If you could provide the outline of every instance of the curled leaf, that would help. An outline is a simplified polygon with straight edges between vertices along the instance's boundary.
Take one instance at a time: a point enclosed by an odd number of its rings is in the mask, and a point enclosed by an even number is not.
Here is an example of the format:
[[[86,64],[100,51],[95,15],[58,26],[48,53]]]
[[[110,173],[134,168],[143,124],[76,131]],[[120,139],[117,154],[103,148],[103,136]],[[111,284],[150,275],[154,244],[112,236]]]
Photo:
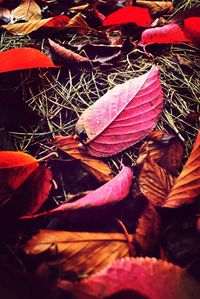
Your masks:
[[[58,286],[67,292],[72,294],[74,299],[90,299],[105,298],[127,290],[131,291],[132,297],[130,298],[135,298],[136,294],[142,298],[155,299],[165,298],[166,299],[198,299],[200,295],[200,287],[198,283],[190,277],[185,270],[177,266],[167,262],[153,258],[125,258],[127,259],[118,260],[114,262],[109,266],[97,274],[92,275],[90,278],[74,283],[62,280],[58,282]]]
[[[114,178],[97,189],[91,192],[87,195],[71,203],[66,203],[62,204],[58,207],[52,210],[34,215],[29,217],[29,215],[21,218],[36,218],[40,216],[47,215],[54,215],[66,217],[70,210],[75,210],[92,208],[99,207],[104,205],[111,204],[118,202],[125,198],[128,194],[131,186],[133,173],[131,169],[127,167],[123,166],[121,172]]]
[[[129,249],[126,238],[123,234],[117,233],[101,233],[79,232],[56,231],[52,230],[41,230],[25,244],[24,251],[29,255],[38,255],[45,252],[49,254],[42,261],[55,268],[58,268],[60,272],[72,271],[79,275],[89,275],[102,269],[117,259],[129,256]]]
[[[151,131],[155,125],[162,109],[163,101],[162,91],[159,79],[159,72],[157,67],[153,66],[150,71],[143,75],[116,86],[108,92],[90,107],[85,110],[76,124],[77,132],[85,130],[89,140],[85,145],[90,154],[97,157],[110,156],[116,154],[136,143]]]
[[[38,50],[31,48],[27,48],[23,47],[25,48],[17,48],[8,50],[1,52],[0,53],[0,73],[13,71],[18,70],[36,68],[58,68],[48,56]]]

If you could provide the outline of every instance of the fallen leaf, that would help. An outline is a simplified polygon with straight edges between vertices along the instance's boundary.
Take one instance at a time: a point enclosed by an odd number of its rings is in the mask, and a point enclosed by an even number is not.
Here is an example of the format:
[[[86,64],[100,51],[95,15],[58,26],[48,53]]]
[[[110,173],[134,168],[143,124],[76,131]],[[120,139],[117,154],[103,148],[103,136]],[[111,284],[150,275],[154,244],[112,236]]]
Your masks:
[[[94,13],[98,19],[99,19],[102,24],[103,22],[105,18],[105,17],[94,5],[93,7]]]
[[[75,12],[79,12],[83,11],[89,7],[89,6],[88,2],[87,4],[85,4],[77,6],[76,6],[71,7],[67,10]]]
[[[34,21],[29,21],[25,23],[20,23],[5,25],[1,25],[0,28],[2,28],[8,31],[13,34],[18,35],[25,35],[35,31],[41,28],[63,28],[67,27],[67,25],[70,19],[66,16],[62,15],[61,16],[57,16],[40,20]]]
[[[13,71],[18,70],[36,68],[57,68],[60,66],[56,66],[50,58],[40,51],[32,48],[28,48],[24,47],[25,48],[17,48],[6,50],[7,51],[0,52],[0,73]]]
[[[33,157],[25,153],[21,152],[4,151],[0,151],[0,183],[1,181],[0,188],[0,205],[2,205],[6,203],[14,193],[25,181],[33,172],[39,165],[37,160]]]
[[[125,235],[118,233],[101,233],[79,232],[73,232],[49,230],[41,230],[25,244],[24,251],[29,255],[38,255],[45,252],[47,253],[46,258],[43,262],[58,269],[60,273],[71,271],[75,272],[78,275],[89,275],[102,269],[117,259],[129,256],[129,249]]]
[[[67,25],[67,27],[77,29],[80,34],[85,34],[92,30],[94,30],[93,28],[89,27],[85,20],[84,19],[83,15],[80,13],[79,13],[76,15],[71,19],[69,21]]]
[[[122,291],[131,291],[132,297],[133,299],[137,293],[138,298],[158,299],[162,298],[169,299],[198,299],[200,296],[200,288],[199,283],[192,278],[186,271],[177,266],[167,262],[153,258],[127,258],[125,259],[117,260],[100,272],[91,276],[90,278],[74,283],[62,280],[58,282],[58,287],[73,295],[73,298],[78,299],[89,299],[106,298]]]
[[[11,23],[14,23],[20,21],[37,21],[41,19],[41,10],[38,4],[33,0],[22,0],[19,6],[18,6],[14,9],[11,12]]]
[[[70,62],[89,62],[90,60],[89,58],[85,57],[82,56],[76,53],[75,52],[65,48],[66,47],[61,46],[57,43],[56,43],[50,39],[48,39],[50,45],[53,50],[60,56],[64,59]]]
[[[160,166],[166,170],[173,175],[177,175],[180,167],[182,163],[183,155],[183,146],[179,139],[173,135],[161,130],[159,131],[154,131],[149,134],[146,138],[147,140],[142,145],[139,152],[139,156],[136,162],[140,166],[144,163],[146,158],[149,157]]]
[[[111,180],[95,190],[90,192],[89,194],[81,198],[76,201],[69,203],[65,203],[54,209],[46,212],[44,212],[30,216],[25,216],[21,218],[36,218],[40,216],[47,215],[54,215],[64,217],[66,217],[69,212],[73,210],[86,209],[91,208],[95,208],[110,204],[113,204],[120,201],[125,198],[128,194],[131,186],[133,173],[131,169],[128,167],[123,166],[123,167],[119,174]]]
[[[168,24],[161,27],[150,28],[145,30],[144,30],[141,36],[141,40],[139,44],[141,46],[153,44],[174,44],[181,43],[185,42],[188,43],[192,42],[192,40],[186,36],[183,30],[180,26],[179,24]]]
[[[191,153],[178,178],[176,180],[164,204],[164,207],[173,208],[177,208],[183,205],[189,204],[193,202],[195,199],[200,193],[200,131],[199,131],[197,136]]]
[[[151,131],[156,124],[162,109],[163,103],[162,89],[159,80],[159,71],[157,67],[153,66],[150,71],[143,75],[125,82],[116,86],[108,92],[96,102],[84,111],[76,125],[77,132],[81,132],[85,130],[89,140],[85,145],[90,155],[99,157],[110,156],[120,152],[136,143]]]
[[[158,14],[159,12],[159,15],[167,13],[171,13],[169,12],[173,11],[173,3],[170,1],[165,2],[161,1],[144,1],[138,0],[136,3],[137,6],[145,8],[148,8],[150,12],[151,16],[154,16]]]
[[[139,256],[145,256],[150,255],[152,254],[156,244],[158,243],[158,241],[160,230],[160,221],[159,216],[156,210],[152,204],[148,203],[141,215],[138,221],[137,227],[134,236],[134,244]]]
[[[96,177],[100,182],[104,182],[108,181],[113,177],[112,175],[112,171],[108,165],[102,161],[94,158],[87,154],[88,153],[84,151],[84,148],[79,148],[80,144],[78,140],[77,140],[72,136],[62,137],[64,136],[56,136],[53,140],[53,144],[58,148],[66,153],[72,157],[80,161],[84,169]]]
[[[175,178],[171,175],[164,169],[159,166],[153,161],[149,158],[145,162],[139,176],[140,187],[142,192],[153,205],[158,206],[163,206],[167,197],[169,193],[170,192],[175,180]]]
[[[120,25],[126,24],[129,23],[133,23],[141,27],[149,27],[151,24],[153,20],[152,20],[148,9],[146,8],[136,7],[130,6],[126,6],[108,15],[103,21],[103,26]]]

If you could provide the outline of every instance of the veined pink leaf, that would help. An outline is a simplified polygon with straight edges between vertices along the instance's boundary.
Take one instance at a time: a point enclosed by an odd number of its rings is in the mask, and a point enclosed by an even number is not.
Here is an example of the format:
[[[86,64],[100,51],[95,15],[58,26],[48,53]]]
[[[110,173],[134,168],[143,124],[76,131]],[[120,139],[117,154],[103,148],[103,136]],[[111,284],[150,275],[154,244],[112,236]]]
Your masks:
[[[147,29],[142,33],[141,40],[139,44],[139,45],[143,45],[156,44],[154,43],[161,44],[168,44],[173,43],[171,44],[177,43],[188,42],[192,42],[190,38],[186,36],[182,28],[177,24],[168,24],[161,27],[151,28]]]
[[[196,299],[200,298],[200,288],[199,283],[192,278],[185,270],[171,263],[153,258],[127,258],[125,259],[117,260],[103,270],[87,279],[77,282],[71,282],[62,280],[58,282],[58,286],[69,293],[73,294],[73,299],[90,299],[111,298],[112,295],[117,298],[137,298],[159,299],[163,298],[168,299]],[[124,294],[130,295],[127,297]]]
[[[95,190],[90,192],[90,193],[74,202],[70,203],[65,203],[56,208],[52,210],[31,216],[26,216],[21,218],[35,218],[39,216],[46,215],[54,215],[61,216],[65,217],[70,210],[87,209],[85,208],[99,207],[105,205],[114,203],[120,201],[125,198],[128,194],[131,186],[133,174],[132,170],[129,167],[123,166],[121,172],[115,177],[111,180]]]
[[[118,153],[136,143],[148,134],[155,127],[163,106],[163,99],[162,90],[159,79],[159,71],[157,67],[153,66],[150,71],[143,75],[116,86],[108,92],[96,102],[84,111],[76,125],[77,131],[85,130],[89,140],[86,144],[86,148],[91,155],[99,157],[108,156]]]

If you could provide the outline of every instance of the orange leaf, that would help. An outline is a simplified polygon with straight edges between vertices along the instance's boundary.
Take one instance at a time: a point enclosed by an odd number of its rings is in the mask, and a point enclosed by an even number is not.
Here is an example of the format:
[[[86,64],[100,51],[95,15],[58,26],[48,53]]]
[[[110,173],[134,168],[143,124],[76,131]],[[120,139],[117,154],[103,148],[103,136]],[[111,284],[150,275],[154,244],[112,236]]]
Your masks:
[[[58,268],[60,272],[73,271],[80,275],[94,273],[108,265],[115,260],[120,258],[129,256],[129,249],[126,238],[123,234],[117,233],[101,233],[79,232],[56,231],[52,230],[40,230],[40,232],[33,236],[31,240],[28,241],[24,248],[25,252],[30,255],[38,255],[45,252],[48,253],[45,263],[51,266]]]
[[[27,48],[23,47],[25,48],[17,48],[8,50],[1,52],[0,53],[0,73],[13,71],[18,70],[34,68],[47,68],[49,67],[54,68],[58,68],[58,66],[54,65],[53,61],[47,56],[43,53],[35,49],[31,48]]]
[[[192,203],[195,199],[200,193],[200,131],[199,131],[196,139],[191,153],[188,159],[174,185],[165,202],[164,207],[173,208],[177,208],[183,205]]]
[[[76,15],[71,19],[70,20],[67,25],[67,27],[69,27],[77,29],[80,34],[86,34],[88,31],[93,30],[92,28],[88,26],[88,25],[85,21],[81,13],[79,13]]]
[[[144,1],[138,0],[136,3],[136,5],[140,7],[147,8],[149,9],[150,13],[152,16],[157,14],[157,13],[161,14],[170,13],[173,9],[173,3],[170,1],[165,2],[161,1]]]
[[[159,166],[152,160],[149,157],[144,164],[139,177],[139,180],[142,193],[144,194],[153,205],[159,206],[163,206],[164,203],[174,183],[174,177],[167,173],[167,171]]]
[[[41,19],[41,10],[37,3],[33,0],[22,0],[19,6],[18,6],[14,9],[11,12],[12,23],[14,23],[17,21],[36,21]]]
[[[84,149],[79,147],[79,142],[72,136],[63,137],[61,136],[56,136],[54,140],[53,139],[53,144],[58,148],[77,160],[80,160],[84,169],[96,177],[99,181],[104,182],[108,181],[113,177],[111,173],[112,173],[112,171],[107,164],[102,161],[92,157],[85,152]]]

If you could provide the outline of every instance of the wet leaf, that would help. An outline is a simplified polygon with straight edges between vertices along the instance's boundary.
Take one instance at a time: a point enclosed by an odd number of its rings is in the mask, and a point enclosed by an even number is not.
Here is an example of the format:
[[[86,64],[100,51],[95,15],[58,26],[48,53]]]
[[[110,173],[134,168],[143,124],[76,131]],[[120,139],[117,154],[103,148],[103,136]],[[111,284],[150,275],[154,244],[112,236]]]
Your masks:
[[[100,270],[111,263],[115,260],[120,258],[129,256],[129,249],[126,238],[123,234],[117,233],[101,233],[79,232],[73,232],[49,230],[41,230],[25,244],[24,251],[29,255],[38,255],[45,252],[48,252],[47,258],[42,262],[57,268],[62,272],[73,271],[78,275],[91,274]]]
[[[136,5],[140,7],[147,8],[149,9],[151,15],[153,16],[158,14],[159,12],[159,15],[167,13],[171,13],[169,12],[173,11],[173,3],[170,1],[162,2],[164,1],[144,1],[138,0],[136,3]]]
[[[156,206],[163,206],[167,197],[169,193],[170,192],[175,180],[175,178],[171,175],[163,168],[157,165],[154,161],[149,158],[149,159],[146,160],[140,173],[139,180],[142,193],[146,196],[151,203],[152,204]]]
[[[0,52],[0,73],[13,71],[18,70],[36,68],[58,68],[58,66],[54,65],[53,61],[47,56],[43,53],[38,50],[31,48],[27,48],[23,47],[25,48],[16,48]]]
[[[63,28],[67,27],[67,25],[70,19],[66,16],[62,15],[61,16],[57,16],[40,20],[34,21],[29,21],[25,23],[20,23],[5,25],[0,26],[2,28],[8,31],[13,34],[18,35],[25,35],[35,31],[41,28]]]
[[[33,0],[22,0],[19,6],[18,6],[14,9],[11,12],[11,23],[14,23],[18,21],[36,21],[41,19],[41,10],[38,4]]]
[[[47,215],[55,215],[63,217],[66,217],[69,212],[73,210],[86,209],[91,208],[95,208],[110,204],[113,204],[120,201],[125,198],[128,194],[131,186],[133,173],[131,169],[127,167],[123,166],[123,167],[119,174],[111,180],[95,190],[90,192],[89,194],[71,203],[66,203],[62,204],[58,207],[52,210],[34,215],[29,217],[29,215],[21,218],[36,218],[40,216]]]
[[[149,299],[158,299],[162,298],[169,299],[198,299],[200,295],[200,287],[198,282],[192,279],[186,271],[177,266],[167,262],[153,258],[126,258],[114,262],[109,266],[97,274],[92,275],[90,278],[74,283],[62,280],[58,282],[58,286],[69,293],[73,294],[73,298],[78,299],[85,299],[106,298],[119,292],[129,290],[141,295]]]
[[[138,255],[143,256],[151,255],[152,254],[156,244],[158,243],[158,239],[160,231],[160,221],[159,216],[154,206],[149,203],[148,203],[139,219],[138,222],[136,231],[134,235],[134,244],[138,253]]]
[[[130,6],[126,6],[126,7],[120,9],[108,15],[103,21],[103,25],[106,26],[117,25],[121,25],[125,24],[132,23],[136,24],[137,26],[144,27],[149,27],[153,21],[150,16],[149,11],[148,9],[144,8]]]
[[[72,157],[78,160],[82,163],[84,169],[96,177],[99,181],[104,182],[108,181],[113,177],[112,175],[112,171],[108,165],[102,161],[94,158],[89,155],[85,152],[84,147],[80,148],[80,144],[78,140],[77,140],[72,136],[62,137],[64,136],[56,136],[53,141],[53,144],[58,148],[66,153]]]
[[[183,205],[192,203],[195,199],[200,193],[200,131],[199,131],[194,144],[193,147],[192,151],[188,159],[174,185],[165,202],[164,207],[173,208],[177,208]]]
[[[85,130],[89,140],[85,145],[90,155],[97,156],[97,157],[110,156],[116,154],[136,143],[151,131],[156,124],[162,109],[163,101],[162,91],[159,79],[159,72],[157,67],[153,66],[150,71],[143,75],[125,82],[116,86],[108,92],[90,107],[85,110],[76,124],[76,128],[79,133]]]

